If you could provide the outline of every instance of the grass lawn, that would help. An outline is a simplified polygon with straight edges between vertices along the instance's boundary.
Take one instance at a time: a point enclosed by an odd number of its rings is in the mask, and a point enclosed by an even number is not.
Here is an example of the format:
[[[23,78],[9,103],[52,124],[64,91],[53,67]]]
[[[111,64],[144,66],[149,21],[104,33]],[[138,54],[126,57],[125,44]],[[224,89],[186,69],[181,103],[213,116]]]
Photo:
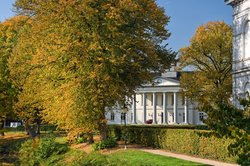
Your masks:
[[[162,156],[149,153],[140,151],[141,150],[125,150],[127,151],[122,150],[114,152],[110,154],[106,154],[96,153],[87,154],[81,151],[72,149],[70,151],[63,155],[52,156],[44,162],[43,161],[42,165],[48,165],[59,166],[63,165],[68,166],[124,166],[122,165],[131,166],[206,166],[203,164],[196,163],[189,161],[181,160],[179,159]]]
[[[109,153],[95,152],[88,154],[81,149],[70,148],[67,152],[63,154],[53,155],[46,159],[41,161],[41,165],[46,166],[59,166],[63,165],[68,166],[120,166],[124,165],[129,166],[171,166],[196,165],[205,166],[202,164],[196,163],[189,161],[182,160],[158,155],[140,151],[141,150],[125,150],[121,149],[109,151]],[[18,157],[18,152],[23,142],[28,139],[26,133],[16,133],[12,132],[10,133],[6,133],[6,137],[0,137],[0,164],[7,165],[21,165]],[[56,138],[56,142],[67,145],[66,138],[60,136]]]
[[[113,154],[109,154],[107,157],[107,159],[111,161],[111,163],[122,163],[127,165],[128,166],[169,166],[174,166],[193,165],[199,165],[201,166],[202,164],[192,162],[169,157],[158,155],[140,151],[138,150],[128,150],[124,151],[120,151]]]

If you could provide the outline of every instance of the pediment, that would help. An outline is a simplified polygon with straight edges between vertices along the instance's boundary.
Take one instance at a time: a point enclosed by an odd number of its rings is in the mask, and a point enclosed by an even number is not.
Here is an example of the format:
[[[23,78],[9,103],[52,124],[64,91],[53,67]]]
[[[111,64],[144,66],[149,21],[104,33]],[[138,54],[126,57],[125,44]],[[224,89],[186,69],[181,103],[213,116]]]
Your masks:
[[[178,86],[180,85],[179,81],[171,78],[167,78],[157,77],[153,80],[153,84],[148,84],[148,86]]]

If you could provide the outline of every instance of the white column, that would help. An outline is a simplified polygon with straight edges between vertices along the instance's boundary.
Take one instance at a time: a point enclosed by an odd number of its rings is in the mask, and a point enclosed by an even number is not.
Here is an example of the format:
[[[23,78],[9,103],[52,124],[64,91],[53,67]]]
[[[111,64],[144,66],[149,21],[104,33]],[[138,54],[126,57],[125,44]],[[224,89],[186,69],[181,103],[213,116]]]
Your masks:
[[[174,124],[177,124],[177,92],[172,93],[174,94],[174,103],[173,107],[174,117]]]
[[[185,118],[185,122],[183,123],[188,124],[188,100],[186,96],[184,98],[184,106]]]
[[[143,121],[145,125],[147,119],[146,117],[147,115],[146,108],[146,93],[143,93]]]
[[[157,114],[156,101],[156,92],[153,92],[153,124],[157,124]]]
[[[134,94],[133,99],[133,109],[132,107],[133,111],[133,124],[137,124],[137,116],[136,112],[137,114],[136,109],[136,94]]]
[[[167,104],[167,93],[165,92],[163,92],[163,122],[164,124],[168,124],[168,119]]]

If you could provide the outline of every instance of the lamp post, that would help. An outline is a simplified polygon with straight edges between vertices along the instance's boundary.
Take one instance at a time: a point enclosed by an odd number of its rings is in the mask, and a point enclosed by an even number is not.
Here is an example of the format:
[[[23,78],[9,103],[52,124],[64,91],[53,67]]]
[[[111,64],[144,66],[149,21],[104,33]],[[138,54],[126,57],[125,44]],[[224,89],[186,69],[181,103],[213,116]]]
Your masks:
[[[124,104],[124,106],[121,110],[123,114],[124,118],[124,127],[125,125],[124,130],[124,140],[125,148],[124,146],[125,150],[127,149],[126,142],[126,115],[128,111],[128,109]]]

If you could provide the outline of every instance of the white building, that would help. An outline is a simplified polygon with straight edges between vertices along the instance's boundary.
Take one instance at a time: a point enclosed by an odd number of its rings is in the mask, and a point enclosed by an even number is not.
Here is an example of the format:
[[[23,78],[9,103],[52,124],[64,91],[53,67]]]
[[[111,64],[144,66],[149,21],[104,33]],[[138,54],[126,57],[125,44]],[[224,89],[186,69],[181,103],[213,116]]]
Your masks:
[[[225,0],[225,2],[233,7],[233,31],[234,35],[233,42],[233,73],[232,71],[233,79],[233,101],[235,105],[239,107],[239,104],[237,100],[237,97],[246,97],[246,92],[250,93],[250,32],[249,28],[250,24],[249,19],[250,21],[250,0]]]
[[[150,121],[154,124],[203,124],[202,121],[205,115],[201,112],[196,111],[194,104],[181,94],[180,81],[179,83],[180,73],[172,70],[155,77],[153,84],[147,84],[140,88],[138,88],[132,105],[127,114],[126,120],[128,124],[144,124]],[[109,124],[119,124],[123,123],[121,109],[118,108],[111,111],[107,112],[106,117]]]

